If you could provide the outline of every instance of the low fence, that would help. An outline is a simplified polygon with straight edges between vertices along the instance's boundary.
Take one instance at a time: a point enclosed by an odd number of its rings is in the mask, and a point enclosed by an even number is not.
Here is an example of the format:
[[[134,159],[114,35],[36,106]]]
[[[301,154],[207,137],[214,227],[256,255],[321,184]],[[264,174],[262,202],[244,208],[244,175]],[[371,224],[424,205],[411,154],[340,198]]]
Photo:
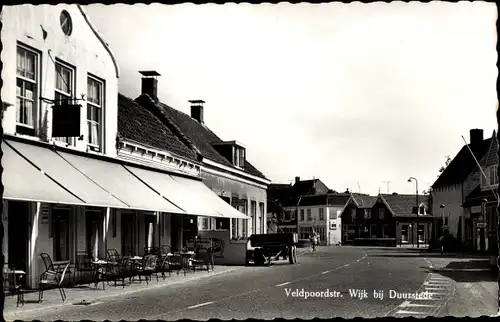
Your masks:
[[[375,246],[392,247],[397,247],[396,238],[355,238],[353,242],[354,247],[355,246]]]

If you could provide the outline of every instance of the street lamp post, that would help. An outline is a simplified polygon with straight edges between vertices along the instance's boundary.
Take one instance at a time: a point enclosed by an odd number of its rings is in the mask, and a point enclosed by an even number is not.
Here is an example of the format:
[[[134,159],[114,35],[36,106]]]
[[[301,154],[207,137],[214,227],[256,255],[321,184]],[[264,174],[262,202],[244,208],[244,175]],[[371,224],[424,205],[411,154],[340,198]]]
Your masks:
[[[419,231],[418,233],[419,225],[419,206],[418,187],[418,181],[416,178],[412,177],[411,176],[408,180],[408,182],[412,182],[412,180],[414,180],[416,185],[416,222],[417,236],[416,240],[417,248],[419,248]]]

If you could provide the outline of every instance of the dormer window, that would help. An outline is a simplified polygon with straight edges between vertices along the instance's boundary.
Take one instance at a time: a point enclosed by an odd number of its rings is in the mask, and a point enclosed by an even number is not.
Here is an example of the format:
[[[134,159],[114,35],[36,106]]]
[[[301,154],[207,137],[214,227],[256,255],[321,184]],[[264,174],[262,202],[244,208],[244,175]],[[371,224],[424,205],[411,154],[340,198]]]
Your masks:
[[[425,206],[420,206],[419,213],[421,215],[425,215]]]
[[[244,168],[245,160],[245,148],[235,145],[233,148],[233,164],[238,167],[243,168]]]
[[[236,167],[243,168],[245,167],[246,150],[243,145],[236,141],[226,141],[224,142],[220,142],[212,144],[214,148],[230,162]]]

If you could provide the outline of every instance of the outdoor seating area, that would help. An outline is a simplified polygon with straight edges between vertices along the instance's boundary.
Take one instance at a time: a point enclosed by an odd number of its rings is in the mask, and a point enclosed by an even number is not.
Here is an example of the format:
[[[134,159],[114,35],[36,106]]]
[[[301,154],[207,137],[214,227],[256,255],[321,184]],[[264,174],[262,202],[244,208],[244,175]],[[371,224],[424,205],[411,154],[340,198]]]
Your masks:
[[[206,248],[202,245],[186,248],[179,252],[172,253],[170,245],[163,245],[159,247],[145,247],[142,255],[128,256],[121,256],[116,249],[108,249],[104,258],[98,258],[85,251],[77,251],[74,263],[67,261],[53,261],[50,255],[46,253],[41,253],[40,258],[43,263],[44,270],[37,280],[37,289],[26,289],[26,273],[6,265],[4,269],[4,290],[9,294],[17,297],[17,306],[30,302],[42,303],[44,299],[44,292],[51,289],[58,289],[62,302],[68,300],[65,289],[84,288],[96,291],[101,290],[106,290],[106,286],[124,288],[133,284],[145,282],[147,286],[154,280],[158,282],[172,276],[172,273],[185,276],[189,273],[204,270],[209,272],[214,270],[213,252],[211,248]],[[24,294],[39,292],[36,300],[25,301]]]

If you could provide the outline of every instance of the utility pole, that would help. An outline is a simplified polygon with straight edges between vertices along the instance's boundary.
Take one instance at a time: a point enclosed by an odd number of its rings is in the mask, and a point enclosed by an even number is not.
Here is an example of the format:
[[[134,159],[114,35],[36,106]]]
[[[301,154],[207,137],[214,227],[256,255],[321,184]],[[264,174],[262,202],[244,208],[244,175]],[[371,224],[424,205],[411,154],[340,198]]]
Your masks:
[[[390,192],[390,187],[389,189],[391,181],[384,181],[384,182],[387,186],[387,194],[391,193]]]

